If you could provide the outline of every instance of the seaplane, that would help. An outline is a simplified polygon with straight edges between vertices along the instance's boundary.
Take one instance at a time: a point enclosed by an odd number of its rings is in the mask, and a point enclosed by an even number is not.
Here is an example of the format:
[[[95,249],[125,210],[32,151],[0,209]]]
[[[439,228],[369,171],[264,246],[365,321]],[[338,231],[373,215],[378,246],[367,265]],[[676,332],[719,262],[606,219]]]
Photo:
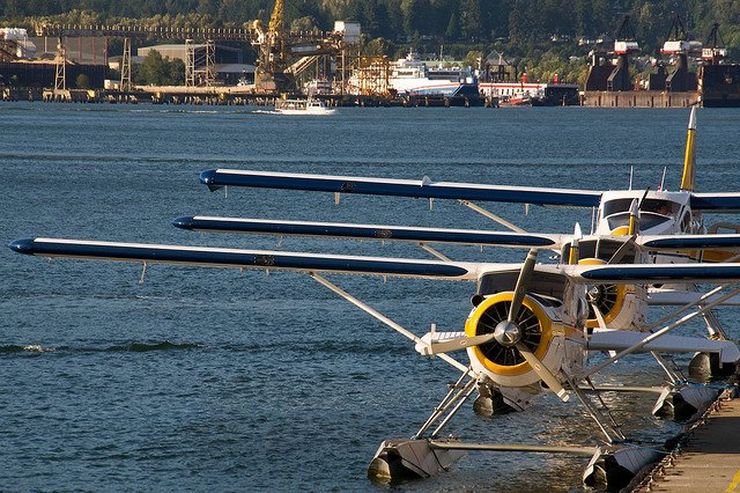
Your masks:
[[[270,188],[335,193],[335,203],[340,203],[342,194],[363,194],[427,198],[431,207],[435,199],[455,200],[507,228],[511,232],[393,226],[373,224],[355,224],[200,216],[180,217],[173,223],[179,228],[203,232],[246,233],[281,236],[309,236],[347,239],[414,242],[431,255],[443,261],[451,261],[437,246],[447,244],[465,244],[486,247],[536,248],[555,251],[563,263],[587,265],[703,263],[712,262],[737,262],[740,248],[740,226],[724,222],[706,227],[703,212],[726,213],[740,211],[740,193],[695,193],[696,145],[696,108],[692,108],[689,119],[680,190],[668,191],[665,187],[666,168],[656,190],[632,188],[633,176],[631,169],[628,189],[607,191],[569,190],[442,182],[433,182],[428,176],[418,180],[381,179],[377,178],[292,174],[236,170],[209,170],[201,173],[201,181],[213,191],[233,187]],[[678,309],[665,320],[716,299],[717,293],[700,293],[695,283],[685,281],[673,283],[608,283],[590,286],[587,297],[589,312],[586,328],[602,337],[626,337],[608,331],[618,329],[645,333],[655,328],[645,320],[648,305],[679,305]],[[476,203],[485,202],[515,202],[555,207],[588,207],[592,208],[591,233],[584,236],[578,224],[572,234],[530,233]],[[670,414],[679,419],[692,415],[707,398],[697,399],[695,388],[686,385],[686,378],[670,358],[653,353],[657,363],[670,379],[666,387],[650,387],[659,397],[654,414]],[[735,372],[735,364],[719,360],[718,351],[701,351],[709,342],[697,348],[688,369],[693,375],[724,376]],[[713,310],[701,313],[710,340],[727,342],[728,338]],[[510,397],[505,389],[490,388],[487,392],[499,403],[492,410],[503,412],[518,408],[512,402],[530,401]],[[740,297],[729,297],[722,305],[740,305]],[[735,232],[731,234],[716,234],[720,227]]]
[[[576,227],[573,235],[544,235],[515,230],[508,232],[188,216],[175,219],[175,226],[190,230],[260,233],[280,236],[297,235],[417,242],[436,259],[397,258],[118,242],[40,237],[16,240],[8,246],[17,253],[43,257],[133,262],[142,265],[142,277],[151,263],[303,273],[406,338],[420,355],[445,361],[459,372],[459,378],[412,437],[384,441],[371,461],[367,474],[373,479],[391,482],[440,474],[468,451],[564,453],[591,457],[583,474],[584,484],[618,488],[628,483],[644,466],[660,457],[660,451],[629,441],[602,396],[620,386],[604,386],[593,380],[607,368],[635,353],[651,353],[664,368],[672,385],[683,381],[678,371],[664,363],[663,354],[700,353],[712,355],[719,367],[735,368],[740,358],[738,347],[728,339],[678,336],[675,330],[736,298],[740,292],[740,267],[732,253],[740,248],[740,234],[707,235],[701,231],[700,212],[740,210],[740,193],[697,193],[693,191],[693,136],[696,115],[692,112],[684,174],[687,186],[680,192],[634,190],[607,192],[520,187],[409,180],[293,174],[219,169],[204,171],[200,180],[212,190],[228,187],[254,187],[333,192],[338,203],[342,194],[355,193],[455,200],[499,222],[506,221],[475,203],[504,201],[547,206],[592,207],[597,221],[590,236],[583,236]],[[576,398],[603,437],[595,444],[566,446],[514,443],[472,443],[442,435],[456,414],[477,390],[473,408],[484,414],[505,406],[508,410],[525,411],[535,398],[549,394],[564,402]],[[335,274],[361,275],[475,283],[471,298],[472,308],[456,330],[439,330],[433,325],[423,334],[405,327],[351,294],[326,276]],[[681,286],[700,283],[716,286],[651,324],[638,320],[647,286]],[[521,263],[463,262],[450,259],[431,244],[527,247],[527,256]],[[620,310],[632,310],[632,319],[602,314],[599,297],[610,285],[624,286]],[[700,387],[686,387],[696,391],[681,394],[681,400],[707,401]],[[541,253],[556,250],[561,254],[558,263],[538,263]],[[676,252],[686,258],[658,262],[659,255]],[[708,250],[719,257],[710,262],[703,258]],[[592,352],[607,352],[601,359],[589,358]]]

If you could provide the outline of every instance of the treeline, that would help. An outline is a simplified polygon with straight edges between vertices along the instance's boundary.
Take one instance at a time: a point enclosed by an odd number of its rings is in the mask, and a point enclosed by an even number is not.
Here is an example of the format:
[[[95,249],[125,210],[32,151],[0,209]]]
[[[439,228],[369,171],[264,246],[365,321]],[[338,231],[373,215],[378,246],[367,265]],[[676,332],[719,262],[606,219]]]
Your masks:
[[[680,1],[626,0],[615,2],[608,0],[285,0],[285,13],[288,23],[298,28],[313,27],[330,30],[334,20],[355,20],[362,23],[363,31],[371,38],[383,38],[395,43],[431,40],[441,43],[489,43],[498,41],[525,51],[552,40],[553,36],[569,38],[592,37],[615,30],[623,13],[631,13],[637,38],[649,49],[656,49],[669,31],[673,10],[679,12],[697,37],[703,40],[715,19],[722,22],[725,41],[731,48],[740,45],[740,9],[736,0],[684,0]],[[156,18],[165,23],[189,23],[194,20],[201,25],[218,26],[235,26],[257,19],[268,20],[272,9],[274,0],[0,0],[0,14],[5,20],[39,16],[88,17],[103,21],[119,18]]]
[[[704,41],[714,22],[720,21],[723,39],[732,56],[740,52],[740,10],[737,0],[623,0],[619,2],[608,0],[285,0],[285,26],[295,31],[332,29],[335,20],[352,20],[361,22],[367,53],[400,56],[411,46],[424,53],[439,53],[442,49],[446,56],[473,61],[495,51],[504,53],[520,73],[525,70],[536,79],[547,79],[558,73],[562,80],[582,81],[586,73],[586,54],[591,47],[577,45],[580,38],[595,39],[604,34],[613,35],[625,14],[630,14],[635,35],[645,53],[654,54],[668,35],[674,11],[678,13],[696,40]],[[0,0],[0,23],[4,25],[28,25],[43,19],[55,22],[88,24],[136,21],[148,26],[179,27],[241,27],[256,19],[268,22],[275,0]]]

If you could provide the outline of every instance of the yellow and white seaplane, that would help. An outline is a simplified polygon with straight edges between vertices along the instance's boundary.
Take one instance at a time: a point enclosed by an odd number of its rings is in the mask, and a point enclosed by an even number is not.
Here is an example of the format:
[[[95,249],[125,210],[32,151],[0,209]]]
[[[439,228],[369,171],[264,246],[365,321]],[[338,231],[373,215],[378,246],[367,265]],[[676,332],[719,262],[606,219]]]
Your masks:
[[[702,213],[740,212],[740,193],[695,193],[695,167],[696,108],[692,108],[689,120],[680,191],[665,191],[665,171],[657,190],[634,190],[631,173],[627,190],[605,191],[571,190],[442,182],[434,182],[427,177],[417,180],[294,174],[220,169],[202,172],[200,180],[212,190],[229,187],[250,187],[333,192],[338,204],[342,194],[366,194],[455,200],[511,230],[507,232],[497,231],[408,227],[371,224],[355,224],[200,216],[180,217],[174,223],[177,227],[204,232],[254,233],[282,236],[308,236],[351,239],[414,242],[440,260],[451,260],[437,248],[445,244],[533,248],[559,252],[562,263],[586,265],[655,264],[737,262],[740,248],[740,225],[721,223],[707,228]],[[626,338],[625,334],[609,333],[615,329],[627,330],[636,338],[656,327],[645,320],[648,305],[679,305],[678,309],[663,319],[669,320],[716,299],[720,294],[713,292],[701,293],[694,282],[683,280],[679,282],[631,283],[607,283],[591,285],[587,294],[589,314],[585,327],[605,342],[610,337]],[[584,236],[578,224],[573,234],[528,233],[475,202],[515,202],[548,206],[592,208],[591,234]],[[686,379],[671,359],[653,352],[657,363],[667,374],[670,383],[663,388],[649,387],[660,396],[654,410],[656,414],[671,414],[680,419],[692,414],[708,397],[697,398],[696,389],[685,385]],[[695,355],[689,367],[692,372],[720,376],[735,372],[735,363],[719,360],[719,352],[702,350],[715,342],[694,345]],[[521,408],[511,403],[529,403],[520,393],[492,388],[485,393],[498,403],[492,410],[502,411]],[[711,340],[720,344],[728,339],[712,309],[701,314]],[[477,296],[491,294],[496,289],[481,285]],[[740,304],[740,297],[724,298],[723,305]],[[718,226],[735,232],[731,234],[717,234]],[[598,349],[595,341],[590,348]]]
[[[740,194],[701,194],[686,190],[673,195],[666,192],[593,192],[404,180],[394,180],[222,170],[210,170],[200,176],[211,189],[227,186],[248,186],[460,200],[486,214],[474,201],[508,201],[547,205],[569,205],[598,208],[599,224],[611,225],[607,235],[594,228],[593,254],[586,244],[588,237],[486,231],[196,217],[180,218],[174,222],[185,229],[309,235],[415,241],[439,258],[432,260],[377,257],[46,238],[21,239],[8,245],[17,253],[45,257],[123,261],[146,265],[158,263],[210,267],[302,272],[410,340],[420,354],[443,360],[461,372],[458,380],[411,439],[383,441],[368,470],[370,477],[389,480],[430,476],[448,469],[461,454],[470,450],[565,453],[592,457],[584,473],[585,484],[607,483],[610,488],[626,484],[643,466],[660,456],[658,451],[629,443],[600,394],[618,388],[595,385],[591,377],[635,352],[714,354],[719,365],[735,366],[740,359],[740,350],[729,340],[678,336],[672,332],[736,297],[740,291],[740,264],[726,261],[711,263],[699,261],[655,264],[638,258],[645,245],[647,252],[734,249],[740,246],[739,235],[699,235],[699,211],[740,209]],[[602,434],[605,441],[587,446],[549,446],[537,444],[468,443],[454,439],[439,439],[443,430],[476,390],[480,394],[474,406],[483,412],[500,404],[523,411],[536,396],[548,391],[564,402],[575,396]],[[422,336],[398,323],[337,286],[325,274],[375,275],[476,283],[471,312],[457,331],[439,331],[434,326]],[[650,326],[610,328],[595,305],[596,287],[608,285],[648,286],[681,284],[708,283],[716,287]],[[490,246],[525,246],[531,249],[523,263],[457,262],[446,257],[429,243],[451,243]],[[567,252],[567,262],[537,264],[538,251],[555,249]],[[590,365],[588,351],[610,351],[610,356]],[[697,390],[683,398],[707,401],[701,387],[690,387]],[[679,234],[687,211],[692,234]],[[670,213],[661,213],[663,202],[679,205]],[[595,313],[597,327],[589,328],[589,305]],[[676,370],[665,367],[670,379],[680,380]],[[458,351],[466,354],[466,361],[451,354]],[[583,251],[594,261],[584,262]],[[638,218],[644,235],[637,233]]]

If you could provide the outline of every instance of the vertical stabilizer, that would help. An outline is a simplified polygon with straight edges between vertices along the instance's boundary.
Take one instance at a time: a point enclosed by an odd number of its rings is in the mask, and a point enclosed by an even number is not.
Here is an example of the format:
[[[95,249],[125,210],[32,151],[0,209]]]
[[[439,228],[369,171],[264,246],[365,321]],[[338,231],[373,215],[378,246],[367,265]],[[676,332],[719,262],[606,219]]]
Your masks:
[[[690,115],[685,152],[684,165],[680,189],[683,191],[694,191],[695,185],[695,145],[696,123],[696,107],[692,107]]]

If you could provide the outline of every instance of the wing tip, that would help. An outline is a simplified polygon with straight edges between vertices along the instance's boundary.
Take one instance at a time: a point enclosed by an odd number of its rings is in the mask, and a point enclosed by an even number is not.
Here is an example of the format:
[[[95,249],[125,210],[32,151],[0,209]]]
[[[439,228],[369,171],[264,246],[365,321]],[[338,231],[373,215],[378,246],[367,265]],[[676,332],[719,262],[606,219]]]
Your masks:
[[[17,253],[28,255],[34,255],[34,238],[26,238],[13,241],[8,244],[8,248]]]
[[[210,169],[201,172],[199,176],[201,183],[206,185],[211,192],[218,190],[223,186],[216,184],[216,178],[218,174],[218,170],[214,169]]]
[[[180,229],[189,230],[194,230],[194,216],[181,216],[172,221],[172,225]]]

